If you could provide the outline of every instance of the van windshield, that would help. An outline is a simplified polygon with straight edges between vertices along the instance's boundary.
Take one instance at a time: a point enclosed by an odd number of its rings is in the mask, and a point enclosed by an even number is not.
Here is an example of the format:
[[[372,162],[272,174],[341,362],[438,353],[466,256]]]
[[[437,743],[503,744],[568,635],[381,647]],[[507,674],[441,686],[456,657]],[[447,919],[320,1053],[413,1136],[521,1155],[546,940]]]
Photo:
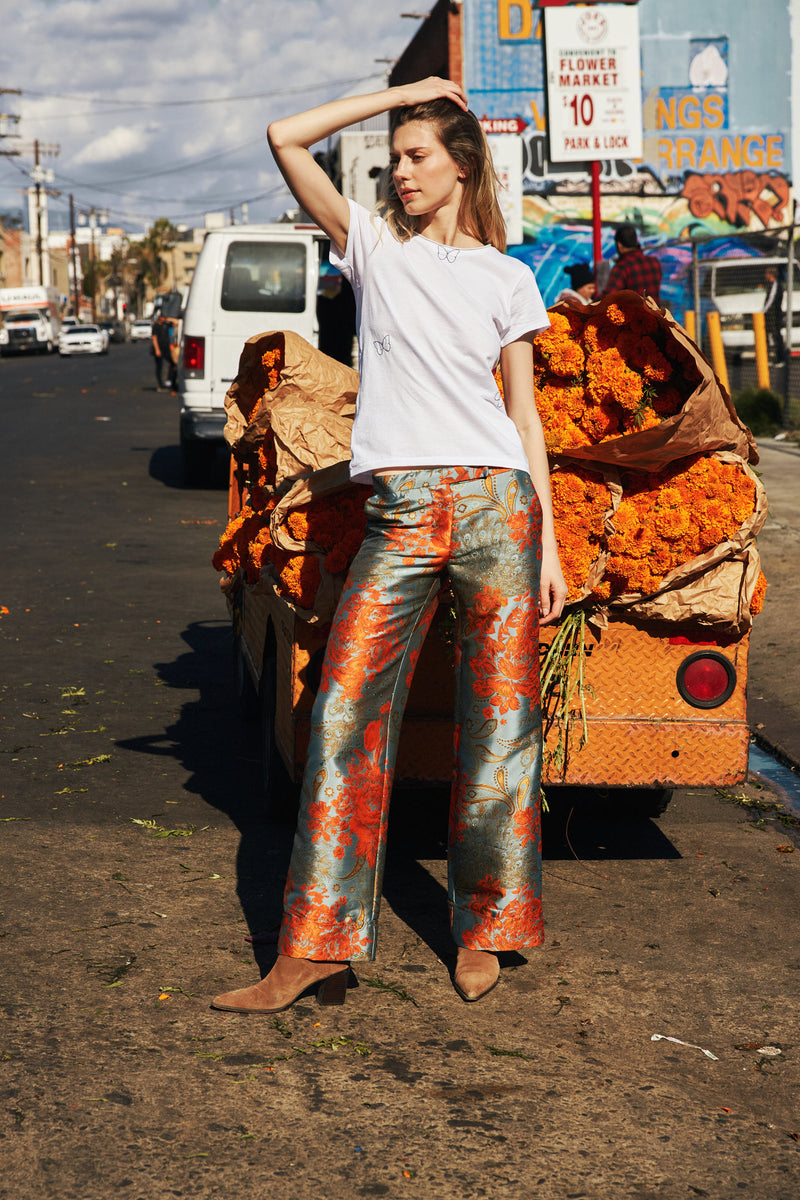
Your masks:
[[[40,314],[34,311],[27,311],[25,312],[17,312],[6,315],[5,320],[6,324],[34,322],[39,320]]]
[[[223,277],[221,305],[224,310],[254,312],[303,312],[306,305],[306,247],[301,243],[276,241],[270,242],[236,241],[228,249]]]

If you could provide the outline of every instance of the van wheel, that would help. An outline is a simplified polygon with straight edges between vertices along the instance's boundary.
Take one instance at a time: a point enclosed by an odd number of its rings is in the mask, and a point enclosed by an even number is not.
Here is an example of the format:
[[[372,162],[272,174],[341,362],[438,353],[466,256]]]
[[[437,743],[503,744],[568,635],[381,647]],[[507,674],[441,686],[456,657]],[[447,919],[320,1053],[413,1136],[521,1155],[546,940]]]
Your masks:
[[[212,443],[196,440],[181,442],[182,474],[184,486],[193,487],[209,486],[213,463],[216,456],[216,446]]]
[[[277,747],[275,735],[275,724],[277,701],[277,656],[274,642],[270,639],[265,649],[261,675],[259,695],[262,781],[266,805],[266,815],[277,820],[295,819],[297,812],[298,790],[284,764]]]

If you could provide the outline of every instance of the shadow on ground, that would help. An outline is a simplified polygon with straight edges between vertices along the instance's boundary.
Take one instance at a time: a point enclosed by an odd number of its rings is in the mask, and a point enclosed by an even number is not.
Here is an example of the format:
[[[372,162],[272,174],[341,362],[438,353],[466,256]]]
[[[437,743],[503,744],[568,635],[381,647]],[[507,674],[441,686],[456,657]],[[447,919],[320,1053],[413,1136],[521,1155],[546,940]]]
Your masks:
[[[168,687],[199,694],[184,704],[177,719],[160,733],[117,742],[120,747],[140,754],[173,757],[186,773],[184,789],[231,820],[241,836],[237,854],[237,892],[250,933],[264,937],[254,948],[262,970],[275,953],[270,934],[279,925],[283,890],[293,834],[292,823],[267,818],[260,773],[259,724],[241,721],[233,688],[231,627],[225,621],[194,623],[182,632],[186,650],[173,661],[153,664],[158,676]],[[384,896],[398,916],[446,962],[452,955],[445,889],[423,864],[446,859],[448,788],[441,786],[395,789],[390,818]],[[546,862],[570,859],[591,862],[633,859],[675,859],[680,854],[654,821],[608,805],[608,800],[586,789],[552,789],[548,789],[549,811],[543,816],[543,855]]]
[[[180,445],[162,446],[152,453],[149,464],[149,475],[154,479],[168,487],[185,490],[194,490],[185,484]],[[224,446],[220,446],[212,460],[208,476],[202,486],[207,489],[220,490],[227,490],[229,479],[230,451]]]

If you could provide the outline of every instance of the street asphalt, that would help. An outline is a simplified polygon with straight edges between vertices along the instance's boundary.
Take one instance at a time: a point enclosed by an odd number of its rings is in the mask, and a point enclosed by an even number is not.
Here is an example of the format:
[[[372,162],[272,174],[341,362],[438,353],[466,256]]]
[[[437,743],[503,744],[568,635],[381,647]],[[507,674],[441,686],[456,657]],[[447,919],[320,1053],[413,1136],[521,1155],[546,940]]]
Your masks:
[[[800,842],[777,794],[757,779],[727,790],[681,789],[658,821],[633,817],[575,797],[556,798],[544,826],[545,947],[503,957],[500,985],[479,1005],[463,1004],[449,982],[453,958],[446,920],[445,797],[437,790],[395,797],[377,961],[355,965],[358,982],[343,1008],[320,1008],[310,998],[271,1018],[212,1012],[211,995],[252,982],[269,966],[293,830],[264,816],[255,736],[234,711],[229,618],[210,559],[226,520],[224,486],[186,490],[179,482],[176,401],[155,391],[147,348],[124,344],[101,360],[0,361],[0,499],[3,575],[0,590],[0,882],[0,1155],[1,1200],[261,1199],[602,1200],[796,1200],[800,1189],[800,948]],[[751,714],[760,739],[798,762],[797,564],[799,456],[779,443],[760,447],[771,516],[759,540],[770,587],[751,639]]]

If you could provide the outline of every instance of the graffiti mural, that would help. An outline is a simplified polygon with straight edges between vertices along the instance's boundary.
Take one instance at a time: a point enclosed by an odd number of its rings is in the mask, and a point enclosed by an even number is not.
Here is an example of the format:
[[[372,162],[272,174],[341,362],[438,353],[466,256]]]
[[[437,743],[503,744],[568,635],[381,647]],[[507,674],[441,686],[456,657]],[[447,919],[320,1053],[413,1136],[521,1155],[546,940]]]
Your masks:
[[[790,186],[786,177],[778,174],[757,174],[751,171],[726,174],[687,174],[681,194],[687,201],[690,213],[699,219],[706,220],[713,215],[738,228],[749,228],[756,222],[765,228],[786,223],[790,218]]]
[[[605,222],[634,221],[650,244],[699,235],[721,236],[779,228],[792,219],[791,108],[786,79],[790,78],[792,49],[789,5],[783,0],[761,0],[758,23],[753,21],[750,5],[725,4],[703,5],[694,0],[638,0],[642,72],[643,155],[640,161],[616,160],[601,163],[602,214]],[[571,234],[592,221],[588,163],[549,163],[542,8],[533,0],[465,0],[463,7],[464,83],[474,112],[493,121],[515,121],[523,143],[523,225],[526,241],[542,237],[542,230],[557,226]]]

